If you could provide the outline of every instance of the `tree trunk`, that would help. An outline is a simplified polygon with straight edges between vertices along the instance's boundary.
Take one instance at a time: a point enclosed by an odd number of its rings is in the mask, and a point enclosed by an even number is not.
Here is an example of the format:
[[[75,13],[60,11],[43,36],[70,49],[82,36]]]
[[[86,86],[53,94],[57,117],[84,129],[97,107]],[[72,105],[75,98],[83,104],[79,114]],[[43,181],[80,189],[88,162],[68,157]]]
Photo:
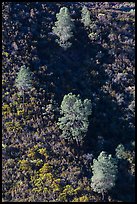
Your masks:
[[[23,111],[24,109],[24,97],[25,99],[24,94],[24,89],[23,92]]]
[[[103,191],[102,194],[102,201],[104,201],[105,195]]]

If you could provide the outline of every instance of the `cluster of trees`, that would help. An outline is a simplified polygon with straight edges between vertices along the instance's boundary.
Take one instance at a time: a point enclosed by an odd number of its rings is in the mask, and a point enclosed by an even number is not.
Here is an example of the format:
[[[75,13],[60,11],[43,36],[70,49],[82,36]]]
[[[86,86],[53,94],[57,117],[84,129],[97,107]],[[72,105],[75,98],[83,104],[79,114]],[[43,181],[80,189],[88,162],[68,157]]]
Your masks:
[[[4,133],[2,146],[4,159],[3,166],[3,189],[4,200],[21,201],[30,201],[35,200],[35,202],[43,200],[50,201],[96,201],[93,196],[93,191],[97,193],[97,198],[101,193],[103,201],[107,193],[115,186],[118,177],[119,167],[123,160],[128,162],[129,173],[134,175],[134,152],[127,151],[122,143],[119,146],[119,134],[127,139],[124,133],[125,124],[121,119],[121,114],[116,115],[119,109],[116,109],[116,103],[110,103],[111,93],[116,97],[117,103],[123,101],[115,91],[119,90],[116,83],[112,83],[111,79],[113,79],[124,87],[124,82],[133,84],[132,77],[129,82],[122,76],[121,69],[124,75],[125,69],[118,67],[125,65],[124,58],[119,58],[117,51],[123,52],[117,48],[119,42],[115,40],[118,31],[113,32],[113,28],[109,33],[109,24],[112,29],[111,17],[107,24],[103,14],[91,21],[90,12],[85,5],[80,12],[81,16],[80,21],[75,23],[67,7],[62,7],[58,13],[53,9],[57,18],[56,22],[49,25],[56,37],[56,41],[62,49],[58,48],[51,39],[42,36],[47,32],[48,34],[47,23],[43,24],[47,19],[49,7],[47,3],[37,3],[32,6],[31,3],[20,4],[5,4],[6,13],[5,20],[12,10],[14,23],[7,26],[7,30],[18,25],[19,40],[23,30],[25,34],[28,27],[29,34],[25,35],[26,42],[33,43],[31,47],[32,50],[24,55],[20,54],[20,45],[26,50],[24,46],[28,43],[21,44],[17,41],[19,49],[15,49],[12,53],[12,58],[9,52],[3,52],[4,60],[4,79],[7,79],[7,74],[11,67],[15,68],[10,76],[16,86],[7,83],[7,81],[3,80],[4,97],[3,110],[4,120],[3,127]],[[77,61],[74,44],[74,52],[70,49],[76,28],[80,34],[85,32],[89,38],[85,44],[86,49],[82,49],[84,41],[78,42],[80,46],[78,51],[84,50],[84,58],[80,55],[81,60],[80,69],[77,65]],[[37,50],[35,46],[39,46],[40,42],[39,52],[43,46],[44,53],[42,57],[47,60],[43,62],[48,66],[39,65],[37,58]],[[65,90],[62,95],[57,92],[60,100],[60,105],[53,103],[55,88],[60,91],[60,87]],[[105,147],[111,146],[114,138],[115,142],[113,147],[117,146],[115,156],[112,152],[108,155],[109,150]],[[90,94],[86,96],[81,94],[81,89],[75,89],[75,84],[80,87],[85,83],[84,90],[86,94],[88,87]],[[112,67],[107,63],[107,59],[115,53],[117,63],[112,63]],[[103,40],[101,45],[90,42],[95,39],[100,42],[100,35],[106,36],[107,45]],[[24,5],[27,19],[30,11],[30,17],[28,21],[32,25],[29,27],[25,21],[25,13],[23,13],[22,5]],[[101,132],[103,140],[103,145],[98,147],[98,137]],[[9,67],[8,63],[13,61],[18,62],[18,58],[23,61]],[[72,87],[69,83],[73,74],[79,80],[72,80]],[[92,86],[86,86],[86,80],[90,78]],[[90,147],[94,159],[87,153]],[[134,112],[134,102],[129,108]],[[107,103],[108,108],[108,112],[103,112]],[[51,46],[45,46],[44,41],[50,43]],[[18,9],[22,12],[14,12],[14,8]],[[30,60],[28,64],[26,60],[29,54]],[[65,67],[61,66],[61,57]],[[29,10],[30,6],[38,8]],[[8,39],[4,40],[9,47]],[[71,64],[71,59],[75,59],[74,63]],[[102,74],[105,67],[106,75]],[[19,90],[19,96],[16,91],[15,87]],[[19,26],[15,19],[18,18]],[[76,27],[77,23],[82,27]],[[61,52],[68,49],[69,52]],[[117,120],[120,125],[122,126],[117,126]],[[13,39],[14,32],[11,31]],[[105,80],[107,73],[109,77]],[[129,66],[128,71],[132,64],[128,64]],[[76,37],[82,39],[80,35]],[[110,53],[108,58],[106,53]],[[87,149],[86,142],[89,143]],[[129,46],[131,54],[132,49]],[[50,98],[50,105],[49,103],[48,98]],[[64,80],[68,77],[68,81]],[[62,83],[55,83],[58,81]]]
[[[56,36],[57,34],[58,39],[56,40],[60,46],[66,50],[68,48],[72,45],[72,43],[68,41],[73,37],[73,31],[75,27],[74,24],[73,20],[71,18],[69,10],[67,7],[62,7],[64,8],[61,8],[59,13],[57,14],[56,15],[57,21],[55,22],[55,26],[53,28],[53,32]],[[85,5],[82,9],[81,14],[81,21],[84,25],[84,27],[86,27],[90,26],[91,22],[90,15],[90,13],[86,6]]]
[[[80,100],[80,95],[76,96],[75,94],[70,93],[66,95],[65,95],[63,99],[61,104],[61,108],[60,112],[62,116],[58,119],[58,123],[59,127],[62,131],[61,138],[63,138],[67,140],[68,141],[72,142],[76,141],[77,145],[82,144],[84,138],[88,130],[89,120],[88,121],[88,116],[90,116],[92,112],[92,105],[91,100],[86,99],[82,102],[81,98]],[[115,186],[115,183],[118,170],[116,159],[112,158],[112,155],[107,155],[107,153],[103,151],[102,151],[98,157],[98,160],[94,159],[93,162],[92,169],[93,175],[91,179],[91,186],[95,192],[100,193],[102,193],[102,198],[104,201],[104,194],[108,192],[111,188]],[[22,66],[17,76],[16,81],[16,85],[20,92],[24,91],[23,92],[23,96],[25,91],[28,91],[28,89],[32,88],[32,80],[31,73],[27,67],[23,66]],[[23,102],[24,104],[24,99]]]

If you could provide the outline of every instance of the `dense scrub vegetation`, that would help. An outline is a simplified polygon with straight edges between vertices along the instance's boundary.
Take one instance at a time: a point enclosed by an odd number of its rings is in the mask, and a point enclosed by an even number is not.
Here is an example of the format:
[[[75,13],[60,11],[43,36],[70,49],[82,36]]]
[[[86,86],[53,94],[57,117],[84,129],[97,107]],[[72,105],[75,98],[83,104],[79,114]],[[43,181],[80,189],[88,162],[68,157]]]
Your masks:
[[[2,2],[2,9],[2,202],[9,202],[86,202],[99,202],[103,201],[114,202],[135,202],[135,197],[135,126],[134,122],[135,116],[135,15],[133,2],[60,2]]]

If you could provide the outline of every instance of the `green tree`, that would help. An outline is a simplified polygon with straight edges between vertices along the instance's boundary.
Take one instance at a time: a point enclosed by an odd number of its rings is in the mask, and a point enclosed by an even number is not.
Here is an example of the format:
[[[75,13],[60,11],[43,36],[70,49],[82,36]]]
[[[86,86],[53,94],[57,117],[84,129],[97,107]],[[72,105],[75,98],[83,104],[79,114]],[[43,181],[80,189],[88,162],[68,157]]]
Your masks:
[[[23,97],[23,105],[24,103],[24,97],[25,91],[27,91],[32,88],[32,76],[30,71],[28,67],[27,69],[25,65],[24,65],[22,66],[21,67],[17,75],[17,77],[15,81],[15,85],[18,89],[21,95],[22,93]]]
[[[104,200],[104,196],[114,185],[115,187],[115,183],[118,171],[117,164],[117,160],[114,158],[112,158],[112,155],[106,155],[108,154],[104,151],[102,151],[98,157],[96,161],[96,159],[93,159],[93,165],[91,166],[93,174],[92,178],[91,179],[91,186],[95,192],[103,194],[102,195],[103,200]]]
[[[70,47],[72,43],[71,44],[68,40],[72,37],[73,37],[73,33],[72,31],[74,27],[74,24],[70,16],[70,13],[68,9],[69,8],[63,7],[59,10],[61,11],[57,14],[56,13],[57,22],[56,20],[55,25],[52,29],[54,34],[56,34],[58,37],[57,41],[60,46],[66,50],[66,49]]]
[[[115,152],[116,150],[116,157],[119,159],[125,158],[126,157],[126,153],[125,148],[123,144],[119,144],[116,149]]]
[[[115,150],[116,154],[116,157],[120,160],[125,160],[130,163],[129,172],[132,174],[130,175],[134,175],[135,171],[135,153],[134,149],[130,150],[127,150],[124,146],[123,144],[119,144]],[[132,146],[129,148],[133,148],[134,144],[130,143]]]
[[[90,13],[86,6],[83,7],[81,13],[82,11],[81,16],[81,21],[84,25],[85,27],[89,27],[91,23],[90,14]]]
[[[77,143],[77,144],[81,143],[87,132],[89,123],[88,118],[89,114],[90,116],[92,111],[91,106],[91,101],[87,99],[86,99],[82,102],[79,95],[78,96],[74,95],[71,93],[67,94],[69,95],[65,95],[61,104],[61,110],[60,112],[62,115],[61,119],[60,117],[58,123],[59,127],[62,131],[62,137],[70,141],[74,141],[74,139]]]

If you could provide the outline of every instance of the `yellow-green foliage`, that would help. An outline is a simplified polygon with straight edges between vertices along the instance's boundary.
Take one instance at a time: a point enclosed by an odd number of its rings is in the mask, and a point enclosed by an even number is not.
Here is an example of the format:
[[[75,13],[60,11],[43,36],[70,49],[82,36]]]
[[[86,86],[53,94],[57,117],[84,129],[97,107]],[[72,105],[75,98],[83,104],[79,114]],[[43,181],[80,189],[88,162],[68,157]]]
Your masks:
[[[36,192],[47,192],[49,194],[56,193],[60,194],[58,196],[59,201],[67,201],[67,196],[74,195],[77,191],[78,193],[79,188],[75,189],[70,185],[67,185],[63,188],[60,183],[61,181],[61,179],[59,178],[55,178],[55,177],[52,172],[52,166],[47,163],[45,163],[37,172],[34,176],[31,176],[31,184],[32,182],[34,186],[33,191]]]
[[[29,159],[30,158],[33,158],[34,160],[35,152],[32,150],[30,150],[28,154]]]
[[[11,127],[13,124],[13,122],[5,122],[5,124],[7,127]]]
[[[61,188],[61,186],[55,182],[55,179],[51,185],[52,190],[53,188],[53,192],[60,192]]]
[[[5,125],[7,129],[7,131],[12,131],[16,129],[17,130],[21,130],[22,128],[19,122],[14,122],[16,123],[10,122],[5,122]]]
[[[47,163],[46,162],[40,170],[39,169],[40,175],[43,174],[50,172],[51,168],[51,166]]]
[[[3,80],[2,78],[2,86],[6,85],[6,80]]]
[[[33,159],[35,160],[30,160],[30,164],[33,164],[37,167],[41,166],[43,164],[43,160],[41,159]]]
[[[18,104],[18,102],[17,101],[13,101],[13,105],[17,106]]]
[[[15,122],[14,125],[15,127],[20,128],[22,128],[20,126],[20,122]]]
[[[5,92],[5,96],[9,95],[10,93],[9,92]]]
[[[60,192],[59,196],[59,200],[65,202],[67,201],[66,194],[67,193],[64,193]]]
[[[48,158],[47,152],[46,148],[41,148],[37,145],[36,144],[33,148],[29,149],[28,154],[27,153],[28,158],[26,160],[22,160],[19,162],[21,171],[26,171],[31,172],[30,177],[30,182],[32,186],[32,191],[35,193],[46,193],[49,198],[52,195],[56,195],[56,199],[57,201],[68,202],[72,200],[82,202],[82,201],[87,202],[89,201],[88,197],[84,196],[79,197],[82,191],[82,187],[80,186],[79,186],[76,188],[75,189],[72,185],[68,185],[68,184],[63,187],[61,183],[61,178],[57,178],[53,173],[53,168],[51,164],[49,162],[47,158]],[[37,169],[32,171],[32,164],[40,168]],[[44,158],[42,159],[38,158],[39,155],[36,153],[38,153],[44,156]],[[73,198],[77,197],[76,198],[76,199]]]
[[[28,160],[20,160],[19,162],[20,166],[20,170],[25,171],[23,170],[28,170],[26,171],[30,170],[30,165]]]
[[[18,115],[23,115],[24,114],[24,110],[17,110],[17,115],[20,116]]]
[[[76,187],[78,188],[74,189],[74,194],[76,194],[80,192],[81,191],[81,187]]]
[[[33,166],[37,167],[39,168],[35,171],[33,171],[33,175],[29,176],[31,177],[31,183],[33,186],[33,191],[36,192],[45,192],[48,190],[46,186],[47,185],[51,188],[53,188],[54,186],[55,191],[59,190],[59,187],[57,183],[55,181],[53,184],[53,176],[51,172],[51,165],[49,165],[46,161],[46,160],[48,157],[46,148],[41,148],[37,145],[35,145],[35,146],[29,149],[28,152],[27,156],[28,156],[27,160],[24,160],[20,161],[20,170],[28,170],[29,173],[30,169],[31,171]],[[45,157],[44,158],[40,159],[38,153]]]
[[[19,162],[21,171],[22,170],[28,170],[29,172],[30,168],[32,171],[32,166],[38,167],[38,169],[40,168],[39,174],[41,175],[45,175],[43,174],[50,171],[50,168],[48,164],[46,162],[44,165],[44,160],[40,158],[39,159],[36,155],[38,151],[40,154],[45,156],[45,160],[47,158],[47,154],[46,149],[42,148],[40,148],[40,150],[38,145],[35,145],[33,148],[29,149],[28,154],[27,153],[28,158],[25,160],[20,160]]]
[[[2,52],[2,55],[8,57],[9,56],[8,52]]]
[[[36,154],[39,153],[46,158],[45,159],[49,158],[48,157],[47,151],[46,148],[41,148],[37,145],[36,144],[33,148],[29,149],[28,153],[28,157],[32,159],[36,159]]]
[[[7,112],[8,114],[11,110],[10,106],[8,104],[4,104],[2,107],[2,112]]]
[[[38,148],[38,152],[42,155],[45,156],[46,160],[48,157],[46,148],[41,148],[39,150]]]
[[[60,188],[55,184],[57,183],[53,183],[54,178],[52,174],[53,173],[48,172],[50,169],[48,165],[49,164],[44,164],[42,168],[40,169],[39,170],[32,178],[31,176],[31,182],[34,186],[34,187],[33,191],[36,192],[43,192],[43,189],[47,187],[45,186],[48,185],[49,189],[50,192],[50,189],[54,187],[58,190]],[[47,190],[46,188],[45,190]]]
[[[35,97],[30,97],[31,103],[34,103],[35,99],[36,101]]]
[[[74,188],[70,185],[66,185],[63,191],[63,193],[65,193],[67,195],[73,195],[74,193]]]
[[[77,198],[75,198],[71,201],[73,202],[89,202],[89,200],[88,196],[85,195]]]
[[[62,201],[67,202],[68,200],[69,198],[70,200],[70,195],[72,197],[77,196],[80,191],[81,191],[81,187],[77,187],[76,189],[74,188],[70,185],[66,185],[62,190],[62,191],[59,195],[59,200]]]

